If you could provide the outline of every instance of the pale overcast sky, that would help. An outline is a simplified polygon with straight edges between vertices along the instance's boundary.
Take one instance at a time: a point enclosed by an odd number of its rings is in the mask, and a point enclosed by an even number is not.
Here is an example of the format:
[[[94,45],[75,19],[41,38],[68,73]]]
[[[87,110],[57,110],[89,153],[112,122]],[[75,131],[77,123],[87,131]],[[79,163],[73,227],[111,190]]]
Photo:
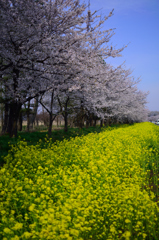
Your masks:
[[[115,34],[112,38],[111,42],[112,46],[121,47],[125,45],[129,44],[127,48],[122,52],[123,57],[118,58],[114,59],[113,58],[109,59],[109,63],[115,66],[120,64],[126,60],[125,64],[127,68],[131,68],[133,71],[133,75],[136,79],[141,76],[141,83],[139,83],[138,88],[145,92],[149,91],[148,102],[147,106],[149,110],[154,111],[156,110],[159,111],[159,0],[90,0],[90,8],[92,12],[98,10],[103,15],[108,15],[110,11],[114,8],[114,15],[105,22],[103,30],[110,28],[115,28]],[[88,2],[85,0],[86,4]]]

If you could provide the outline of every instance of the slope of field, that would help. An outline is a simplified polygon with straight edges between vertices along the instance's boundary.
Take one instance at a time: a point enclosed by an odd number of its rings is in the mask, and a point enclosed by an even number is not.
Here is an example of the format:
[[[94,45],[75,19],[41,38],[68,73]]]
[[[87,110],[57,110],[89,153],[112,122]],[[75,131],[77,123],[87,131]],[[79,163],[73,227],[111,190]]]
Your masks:
[[[0,239],[8,240],[29,239],[51,239],[60,240],[64,239],[71,240],[124,239],[128,240],[141,239],[159,239],[159,222],[158,189],[159,178],[158,173],[159,147],[159,128],[153,124],[149,123],[141,123],[112,130],[111,128],[98,133],[89,134],[86,136],[60,142],[47,144],[47,149],[41,149],[39,144],[35,146],[29,146],[24,141],[20,141],[11,151],[6,158],[7,163],[0,171]]]

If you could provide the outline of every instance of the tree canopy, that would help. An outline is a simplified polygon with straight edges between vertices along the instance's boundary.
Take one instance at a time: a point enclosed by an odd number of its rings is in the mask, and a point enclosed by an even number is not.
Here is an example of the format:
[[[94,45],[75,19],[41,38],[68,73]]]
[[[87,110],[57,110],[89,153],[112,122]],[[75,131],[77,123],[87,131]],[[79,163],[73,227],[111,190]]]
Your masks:
[[[146,116],[145,106],[147,94],[142,92],[137,89],[138,80],[134,80],[130,71],[121,65],[116,68],[110,65],[106,61],[108,57],[118,57],[126,46],[116,49],[108,44],[114,33],[113,29],[102,30],[102,25],[108,18],[112,16],[113,11],[103,18],[98,16],[96,12],[87,14],[87,5],[81,1],[77,0],[0,0],[0,7],[0,88],[1,93],[0,102],[5,105],[5,111],[7,111],[5,123],[3,127],[3,132],[9,132],[10,136],[17,134],[17,122],[21,107],[27,102],[34,98],[48,95],[54,92],[55,101],[51,100],[58,106],[60,112],[65,104],[65,116],[68,115],[68,103],[71,110],[69,114],[77,114],[80,110],[87,117],[91,114],[102,120],[110,118],[115,118],[121,121],[144,121]]]

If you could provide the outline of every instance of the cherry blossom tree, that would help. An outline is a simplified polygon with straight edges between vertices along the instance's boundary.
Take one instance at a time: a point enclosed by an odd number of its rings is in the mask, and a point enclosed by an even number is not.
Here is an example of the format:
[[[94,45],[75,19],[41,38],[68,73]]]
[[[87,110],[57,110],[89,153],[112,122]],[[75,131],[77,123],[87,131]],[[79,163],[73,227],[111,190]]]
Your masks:
[[[58,102],[60,110],[64,117],[67,130],[68,104],[70,113],[75,112],[75,109],[88,116],[89,114],[97,117],[100,119],[105,119],[109,117],[115,117],[120,119],[124,116],[134,116],[133,106],[135,106],[135,99],[138,99],[138,108],[144,106],[144,95],[138,92],[132,87],[134,83],[129,79],[127,71],[122,69],[120,66],[116,69],[103,61],[110,57],[118,57],[125,47],[125,46],[118,49],[109,46],[108,44],[114,33],[113,29],[102,30],[103,23],[113,14],[113,10],[109,15],[102,18],[95,13],[86,14],[87,5],[81,1],[77,0],[0,0],[0,7],[0,83],[2,95],[1,100],[5,107],[5,123],[3,127],[4,132],[9,132],[10,136],[17,135],[17,122],[22,105],[37,97],[47,93],[51,93],[50,110],[41,102],[50,115],[50,127],[55,116],[53,112],[53,102]],[[123,97],[128,95],[129,98]]]
[[[126,70],[122,65],[117,67],[116,69],[108,64],[104,64],[98,59],[94,59],[94,63],[97,63],[96,67],[90,69],[90,72],[93,71],[91,81],[87,80],[88,81],[83,82],[79,89],[75,91],[76,98],[81,99],[82,106],[83,116],[87,118],[94,117],[94,119],[100,119],[105,121],[125,122],[138,122],[146,120],[147,112],[145,108],[146,100],[148,93],[144,93],[138,90],[137,85],[141,79],[134,80],[131,74],[132,74],[130,70]]]
[[[84,12],[87,6],[78,0],[56,0],[52,1],[42,0],[34,1],[30,0],[26,1],[22,0],[0,0],[0,28],[1,32],[0,41],[0,56],[1,60],[0,69],[1,81],[4,85],[5,91],[4,103],[9,104],[9,117],[8,132],[12,135],[17,133],[17,120],[22,104],[43,93],[54,87],[58,82],[58,76],[62,76],[64,80],[66,75],[74,76],[78,73],[86,70],[82,69],[84,62],[88,62],[87,66],[92,59],[92,55],[100,55],[105,58],[109,56],[116,56],[124,49],[117,50],[113,50],[103,44],[108,42],[113,34],[111,30],[101,32],[100,27],[107,18],[99,22],[93,27],[91,32],[87,32],[87,16]],[[92,22],[96,19],[96,15],[92,14]],[[8,81],[3,79],[8,75]],[[108,17],[112,16],[111,12]]]

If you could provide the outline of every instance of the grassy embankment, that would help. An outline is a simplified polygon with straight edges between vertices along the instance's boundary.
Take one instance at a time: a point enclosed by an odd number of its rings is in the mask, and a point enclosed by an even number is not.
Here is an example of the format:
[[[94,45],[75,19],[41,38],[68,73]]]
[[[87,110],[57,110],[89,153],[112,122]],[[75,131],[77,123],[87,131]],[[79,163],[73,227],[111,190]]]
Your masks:
[[[6,158],[7,163],[0,171],[0,178],[1,200],[0,209],[1,215],[0,234],[0,238],[5,240],[10,239],[14,240],[23,239],[51,239],[60,240],[64,239],[71,240],[111,240],[121,239],[132,240],[139,239],[155,240],[159,240],[159,214],[158,199],[159,191],[158,187],[159,183],[158,167],[159,153],[159,127],[150,123],[140,123],[135,125],[118,128],[111,131],[111,128],[104,130],[100,133],[92,133],[85,136],[73,138],[54,144],[47,139],[46,147],[41,148],[41,142],[34,146],[22,141],[12,148],[12,150]]]

